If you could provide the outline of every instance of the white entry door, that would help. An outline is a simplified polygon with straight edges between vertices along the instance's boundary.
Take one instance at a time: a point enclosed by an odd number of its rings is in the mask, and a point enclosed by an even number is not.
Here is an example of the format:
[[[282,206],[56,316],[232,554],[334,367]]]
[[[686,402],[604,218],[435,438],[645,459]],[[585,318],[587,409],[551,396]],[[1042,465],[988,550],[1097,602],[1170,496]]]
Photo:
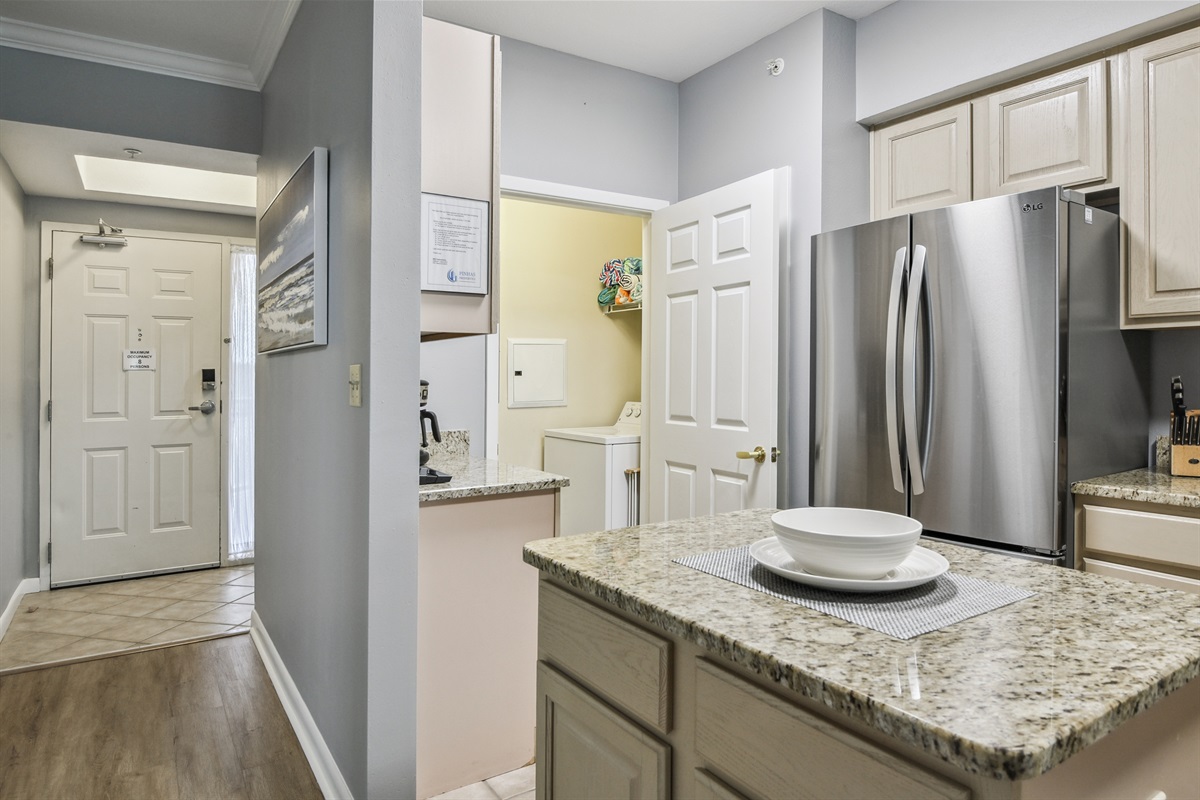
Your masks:
[[[55,231],[52,238],[50,437],[50,579],[53,586],[220,563],[220,391],[202,388],[202,369],[215,369],[219,388],[221,361],[221,244],[127,235],[128,247],[82,243],[78,232]],[[209,414],[197,408],[207,401],[214,405]]]
[[[777,494],[776,446],[778,441],[778,311],[784,171],[775,169],[681,202],[652,214],[648,288],[650,324],[647,458],[642,471],[648,523],[749,508],[775,507]],[[760,448],[761,459],[750,457]]]

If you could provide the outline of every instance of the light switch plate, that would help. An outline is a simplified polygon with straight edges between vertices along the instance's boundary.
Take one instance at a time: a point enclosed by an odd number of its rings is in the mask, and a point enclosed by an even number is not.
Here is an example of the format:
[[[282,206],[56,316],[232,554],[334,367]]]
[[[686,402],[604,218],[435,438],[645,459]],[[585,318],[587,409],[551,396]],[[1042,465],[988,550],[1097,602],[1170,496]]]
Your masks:
[[[349,404],[353,407],[362,407],[362,381],[361,376],[362,368],[362,364],[351,364],[349,367]]]

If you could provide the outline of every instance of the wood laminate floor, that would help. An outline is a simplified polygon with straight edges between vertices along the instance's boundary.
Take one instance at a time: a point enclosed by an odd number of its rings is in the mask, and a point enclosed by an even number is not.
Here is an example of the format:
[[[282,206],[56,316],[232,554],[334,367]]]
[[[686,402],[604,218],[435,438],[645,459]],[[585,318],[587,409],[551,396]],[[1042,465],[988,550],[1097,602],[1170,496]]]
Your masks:
[[[242,635],[0,676],[0,798],[7,800],[88,800],[96,798],[163,800],[178,798],[253,800],[260,798],[296,799],[323,797],[249,635]]]

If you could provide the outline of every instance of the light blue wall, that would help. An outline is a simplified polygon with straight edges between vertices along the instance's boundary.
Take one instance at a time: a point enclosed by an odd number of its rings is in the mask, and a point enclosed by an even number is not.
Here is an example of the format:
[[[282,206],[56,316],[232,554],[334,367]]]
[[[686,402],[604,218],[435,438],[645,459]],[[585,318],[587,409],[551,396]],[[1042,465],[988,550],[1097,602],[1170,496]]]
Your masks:
[[[978,0],[974,2],[948,2],[933,0],[905,0],[892,4],[857,22],[857,119],[873,123],[992,86],[1018,76],[1098,51],[1169,23],[1177,24],[1200,15],[1200,5],[1184,0],[1120,0],[1086,3],[1064,0]]]
[[[315,145],[329,148],[329,253],[328,346],[259,357],[256,375],[256,611],[355,797],[410,797],[415,787],[416,483],[416,395],[418,376],[418,301],[421,19],[419,2],[303,2],[263,91],[263,147],[259,165],[259,208],[261,212]],[[348,405],[348,365],[364,366],[365,397],[361,409]]]
[[[27,313],[24,232],[24,194],[6,162],[0,157],[0,611],[6,606],[24,577],[36,576],[37,517],[30,514],[37,509],[37,471],[36,425],[30,423],[35,410],[27,405],[27,384],[25,334]],[[31,453],[26,428],[36,432]],[[27,552],[32,540],[33,553]],[[36,372],[31,383],[36,386]],[[27,566],[32,559],[33,571]]]
[[[262,106],[259,93],[202,82],[0,46],[0,119],[143,138],[245,153],[258,153],[261,143]]]
[[[502,39],[501,173],[507,175],[671,201],[677,200],[679,102],[677,84],[511,39]]]
[[[356,798],[366,796],[367,712],[368,452],[370,437],[368,408],[351,408],[347,401],[348,364],[370,361],[370,300],[372,4],[349,2],[302,2],[263,91],[263,144],[258,173],[259,214],[316,145],[329,148],[328,346],[258,357],[256,372],[256,611]]]

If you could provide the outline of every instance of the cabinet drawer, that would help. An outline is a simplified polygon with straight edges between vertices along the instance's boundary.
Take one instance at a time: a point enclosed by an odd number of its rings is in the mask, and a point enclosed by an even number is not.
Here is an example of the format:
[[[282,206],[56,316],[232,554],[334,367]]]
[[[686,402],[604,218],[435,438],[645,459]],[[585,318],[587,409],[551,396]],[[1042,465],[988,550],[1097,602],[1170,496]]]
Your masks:
[[[805,798],[866,800],[870,798],[970,798],[969,790],[898,757],[706,661],[696,661],[696,716],[695,745],[697,754],[710,769],[750,795],[765,798]]]
[[[662,733],[670,731],[670,692],[671,646],[669,641],[646,631],[619,618],[542,580],[540,585],[538,645],[540,657],[568,673],[580,682],[643,723]]]
[[[1200,569],[1200,519],[1088,505],[1084,505],[1085,522],[1084,536],[1086,551],[1096,551]]]
[[[1200,581],[1183,576],[1172,575],[1160,572],[1088,558],[1083,559],[1085,572],[1120,578],[1135,582],[1149,584],[1166,588],[1176,589],[1200,595]]]

